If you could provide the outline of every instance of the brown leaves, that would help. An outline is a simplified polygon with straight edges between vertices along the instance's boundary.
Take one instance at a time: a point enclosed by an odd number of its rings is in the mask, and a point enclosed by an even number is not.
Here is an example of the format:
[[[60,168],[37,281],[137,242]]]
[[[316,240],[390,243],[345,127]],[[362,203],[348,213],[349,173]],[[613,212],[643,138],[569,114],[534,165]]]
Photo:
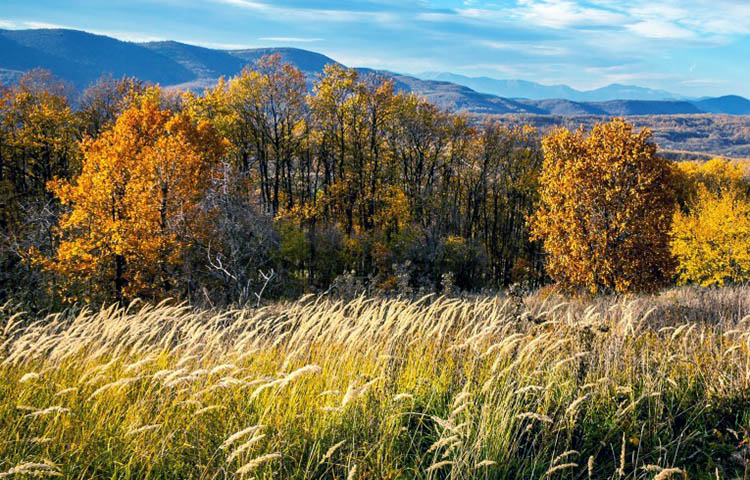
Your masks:
[[[613,291],[621,292],[649,290],[662,286],[671,278],[674,262],[669,249],[669,229],[675,206],[671,163],[655,155],[656,147],[650,142],[651,134],[647,129],[636,133],[632,126],[618,118],[610,122],[597,125],[588,136],[581,130],[573,132],[560,128],[543,140],[545,158],[541,181],[541,205],[531,220],[533,237],[543,241],[545,249],[549,254],[548,269],[551,276],[567,288],[585,288],[593,293]]]

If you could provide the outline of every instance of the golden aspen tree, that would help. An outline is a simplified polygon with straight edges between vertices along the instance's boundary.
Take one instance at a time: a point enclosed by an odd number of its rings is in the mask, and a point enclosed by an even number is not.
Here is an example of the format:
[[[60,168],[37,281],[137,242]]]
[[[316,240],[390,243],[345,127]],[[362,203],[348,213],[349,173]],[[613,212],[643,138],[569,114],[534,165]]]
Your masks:
[[[541,177],[540,206],[531,219],[533,238],[543,241],[548,257],[548,273],[560,284],[570,289],[585,288],[593,293],[608,292],[626,292],[652,290],[664,285],[672,278],[675,263],[670,251],[669,232],[676,205],[673,185],[674,169],[672,163],[656,155],[656,148],[647,129],[637,132],[621,118],[599,124],[587,135],[583,130],[572,132],[565,129],[557,129],[543,140],[544,160]]]
[[[113,127],[98,137],[82,142],[83,162],[81,175],[71,181],[61,179],[50,182],[49,188],[69,210],[60,220],[59,230],[61,241],[55,257],[44,264],[67,279],[66,287],[84,284],[89,298],[132,298],[136,296],[157,297],[171,293],[180,276],[179,268],[184,255],[192,242],[206,238],[208,220],[201,206],[201,200],[210,184],[213,169],[224,152],[225,142],[207,122],[196,123],[188,114],[172,112],[161,107],[161,91],[156,88],[147,90],[136,106],[129,108],[116,121]]]
[[[688,213],[678,211],[675,215],[672,230],[672,251],[678,261],[678,283],[683,284],[695,283],[704,286],[722,286],[727,283],[738,283],[750,280],[750,203],[745,195],[737,188],[727,188],[713,193],[706,186],[700,185],[698,189],[697,200]]]
[[[698,195],[701,188],[705,188],[710,192],[717,194],[729,190],[734,190],[750,193],[750,184],[745,173],[746,166],[741,163],[720,158],[716,158],[705,162],[691,161],[678,163],[678,177],[676,183],[678,194],[678,200],[684,211],[689,211],[691,207],[698,199]]]

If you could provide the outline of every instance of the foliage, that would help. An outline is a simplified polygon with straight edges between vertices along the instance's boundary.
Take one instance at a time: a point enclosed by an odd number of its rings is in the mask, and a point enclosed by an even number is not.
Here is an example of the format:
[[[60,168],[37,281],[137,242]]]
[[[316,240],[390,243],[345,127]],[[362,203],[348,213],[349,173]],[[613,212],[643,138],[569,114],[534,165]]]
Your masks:
[[[50,182],[50,189],[69,210],[60,219],[61,242],[53,259],[43,261],[45,266],[66,278],[74,290],[83,288],[82,294],[102,298],[132,298],[138,296],[154,298],[169,294],[183,275],[179,267],[193,242],[207,243],[210,237],[208,215],[201,207],[213,171],[224,150],[224,142],[208,122],[197,123],[187,114],[175,114],[162,108],[159,89],[146,90],[139,105],[129,108],[117,120],[113,127],[95,139],[84,140],[82,147],[84,160],[81,174],[72,181],[60,179]]]
[[[680,284],[695,283],[703,286],[720,285],[727,283],[737,283],[750,281],[750,200],[735,188],[723,188],[716,192],[712,192],[706,187],[701,187],[697,194],[697,199],[688,214],[678,211],[675,215],[672,230],[672,251],[679,262],[678,271]]]
[[[701,189],[717,194],[729,190],[743,190],[750,194],[750,184],[745,173],[745,166],[739,163],[718,158],[705,162],[681,162],[677,164],[678,168],[677,177],[675,181],[678,195],[678,200],[684,211],[688,211],[697,200]]]
[[[81,95],[78,109],[76,113],[80,121],[84,135],[94,138],[113,125],[118,117],[137,100],[138,96],[143,94],[146,88],[144,84],[136,79],[126,77],[118,80],[105,76],[85,90]]]
[[[272,304],[258,309],[204,310],[183,306],[135,304],[36,317],[0,308],[0,475],[27,478],[34,470],[67,479],[257,478],[408,479],[567,478],[614,479],[739,478],[745,473],[750,413],[747,287],[712,290],[674,289],[658,295],[568,302],[558,297],[484,297],[408,300],[357,298],[349,302],[315,298]]]
[[[3,91],[0,87],[0,303],[12,296],[17,300],[24,298],[32,305],[39,305],[39,290],[47,280],[37,269],[29,268],[28,250],[33,249],[50,254],[54,249],[51,232],[59,207],[45,187],[56,176],[66,178],[79,167],[79,155],[77,143],[79,124],[68,101],[66,88],[44,71],[31,71],[23,76],[18,84]]]
[[[394,265],[412,259],[414,265],[427,263],[411,254],[410,245],[438,245],[451,236],[464,238],[478,253],[481,269],[472,271],[472,282],[459,280],[461,288],[474,288],[487,282],[496,285],[511,283],[515,260],[523,257],[533,269],[532,280],[541,280],[538,246],[529,241],[525,217],[532,212],[536,196],[536,180],[542,163],[537,135],[532,129],[487,124],[482,130],[471,127],[463,117],[448,114],[414,95],[396,94],[392,82],[331,64],[314,85],[312,95],[305,97],[302,73],[271,56],[199,97],[186,95],[184,108],[212,122],[231,142],[230,163],[236,176],[246,183],[246,195],[266,216],[274,218],[282,240],[276,266],[309,289],[326,289],[336,276],[354,271],[356,276],[378,284],[393,276]],[[459,261],[426,262],[441,267],[428,272],[430,289],[438,287],[445,267],[460,269]],[[422,271],[415,267],[411,284],[422,283]],[[466,272],[453,271],[453,275],[467,280]]]
[[[564,286],[571,288],[585,287],[591,292],[624,292],[655,289],[669,283],[674,266],[669,246],[669,231],[675,207],[673,180],[673,167],[670,162],[657,156],[648,129],[637,133],[624,120],[616,119],[608,123],[599,124],[586,136],[583,130],[573,132],[560,128],[543,141],[545,158],[541,181],[541,206],[532,219],[533,236],[544,241],[545,250],[549,253],[548,273]]]
[[[673,264],[668,237],[675,197],[684,215],[690,215],[702,188],[715,193],[729,188],[750,193],[743,165],[719,160],[673,166],[656,156],[650,135],[620,121],[596,126],[591,133],[558,131],[542,141],[534,128],[495,121],[478,122],[467,115],[444,111],[417,96],[397,91],[392,80],[331,64],[314,82],[277,56],[266,57],[200,95],[190,92],[169,94],[131,79],[104,78],[81,94],[72,109],[67,89],[43,72],[34,72],[0,94],[0,299],[17,298],[36,308],[53,305],[61,292],[67,300],[98,301],[108,299],[173,297],[215,305],[255,303],[259,289],[273,297],[346,290],[332,285],[358,283],[363,291],[390,295],[489,289],[517,285],[523,289],[535,288],[552,278],[568,288],[585,287],[595,292],[650,290],[670,282]]]

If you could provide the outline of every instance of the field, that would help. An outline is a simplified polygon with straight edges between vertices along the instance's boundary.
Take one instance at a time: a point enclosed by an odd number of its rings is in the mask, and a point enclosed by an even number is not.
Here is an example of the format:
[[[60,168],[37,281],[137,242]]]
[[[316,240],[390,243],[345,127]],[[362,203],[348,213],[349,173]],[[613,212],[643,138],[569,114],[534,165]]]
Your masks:
[[[746,475],[750,436],[750,288],[701,290],[682,288],[651,296],[566,300],[558,296],[439,298],[430,296],[417,301],[360,298],[349,302],[313,297],[246,310],[212,311],[164,304],[77,311],[35,318],[6,305],[0,313],[0,468],[2,478],[27,478],[32,475],[68,478],[338,478],[342,479],[475,478],[740,478]]]
[[[697,115],[638,115],[628,116],[628,121],[640,128],[647,127],[653,131],[655,140],[660,147],[661,153],[675,160],[704,160],[716,157],[723,157],[737,159],[750,159],[750,117],[741,116],[699,114]],[[509,114],[489,116],[501,121],[518,122],[532,125],[545,132],[557,126],[574,129],[582,125],[590,129],[595,123],[608,120],[599,116],[569,116]],[[480,124],[484,119],[477,116],[477,120]]]

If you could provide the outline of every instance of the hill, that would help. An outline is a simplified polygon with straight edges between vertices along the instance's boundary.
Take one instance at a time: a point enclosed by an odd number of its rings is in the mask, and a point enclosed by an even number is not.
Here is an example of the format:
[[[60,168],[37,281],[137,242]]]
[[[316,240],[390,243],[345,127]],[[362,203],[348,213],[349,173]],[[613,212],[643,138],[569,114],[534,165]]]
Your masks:
[[[45,68],[64,80],[70,82],[77,88],[84,88],[103,75],[110,74],[115,77],[130,76],[137,77],[143,80],[166,85],[182,83],[195,77],[190,71],[172,59],[134,43],[121,41],[110,37],[72,30],[56,29],[43,29],[39,30],[0,30],[0,68],[20,72],[38,67]]]
[[[694,105],[701,110],[710,113],[718,113],[736,115],[750,115],[750,100],[739,96],[731,95],[720,97],[707,99],[695,102]]]
[[[237,50],[218,50],[172,41],[135,43],[75,30],[55,29],[33,30],[0,30],[0,82],[13,83],[25,71],[39,67],[49,70],[81,91],[103,75],[128,76],[174,88],[201,90],[215,84],[219,77],[236,75],[245,66],[268,54],[280,54],[285,61],[294,65],[306,74],[311,85],[327,64],[337,63],[334,59],[315,52],[293,48],[261,48]],[[446,109],[489,115],[522,114],[567,116],[574,115],[675,115],[713,113],[739,115],[750,115],[750,101],[737,95],[691,101],[679,99],[668,92],[617,84],[586,92],[578,91],[564,85],[549,86],[518,80],[497,80],[485,77],[474,78],[451,74],[436,74],[426,79],[387,71],[359,68],[361,73],[381,75],[393,79],[398,90],[415,93]]]

